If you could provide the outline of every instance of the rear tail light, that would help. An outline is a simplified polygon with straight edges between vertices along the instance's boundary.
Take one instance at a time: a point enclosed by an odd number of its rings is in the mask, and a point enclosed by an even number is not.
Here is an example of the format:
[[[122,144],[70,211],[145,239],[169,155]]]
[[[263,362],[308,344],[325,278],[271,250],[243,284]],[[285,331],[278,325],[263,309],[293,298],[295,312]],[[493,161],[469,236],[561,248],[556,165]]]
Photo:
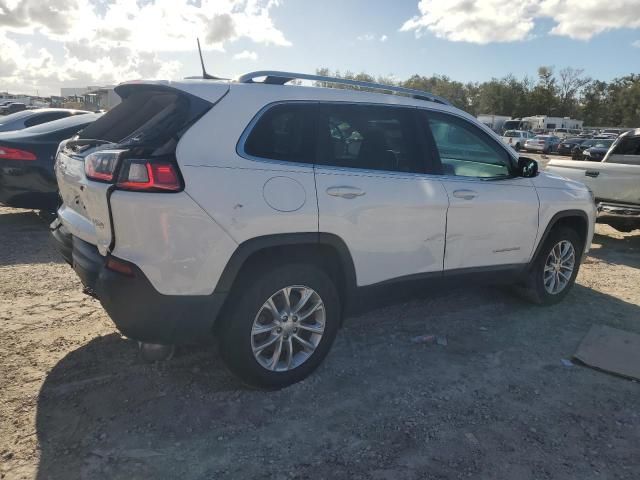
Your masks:
[[[104,150],[87,155],[85,159],[85,175],[91,179],[111,183],[115,183],[117,188],[125,190],[165,192],[180,191],[182,186],[177,166],[171,161],[155,159],[124,158],[123,154],[129,152],[126,150]]]
[[[25,161],[32,161],[37,159],[36,155],[31,152],[23,150],[1,146],[0,147],[0,159],[14,160]]]
[[[181,184],[177,169],[172,163],[164,161],[158,162],[152,162],[148,160],[140,159],[128,159],[124,161],[117,184],[118,188],[127,190],[166,191],[177,191],[181,190]]]
[[[124,151],[125,150],[104,150],[88,154],[84,161],[85,174],[89,179],[109,182],[113,181],[119,158]]]

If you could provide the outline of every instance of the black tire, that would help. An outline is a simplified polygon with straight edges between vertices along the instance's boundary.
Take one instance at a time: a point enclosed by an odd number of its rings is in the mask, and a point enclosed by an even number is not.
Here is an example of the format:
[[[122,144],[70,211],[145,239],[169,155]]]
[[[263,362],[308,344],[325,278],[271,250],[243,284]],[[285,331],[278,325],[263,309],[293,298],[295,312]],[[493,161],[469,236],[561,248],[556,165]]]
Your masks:
[[[551,305],[559,302],[568,294],[574,283],[579,270],[583,249],[583,242],[575,230],[567,227],[560,226],[553,229],[549,234],[529,270],[523,286],[519,291],[525,298],[533,303],[541,305]],[[568,240],[572,245],[575,252],[575,266],[568,282],[561,292],[554,294],[549,293],[545,288],[544,283],[544,267],[552,248],[563,240]]]
[[[226,307],[222,326],[218,332],[220,353],[228,368],[245,383],[255,387],[270,389],[279,389],[300,381],[307,377],[317,368],[327,355],[338,331],[341,319],[341,305],[339,295],[332,279],[320,268],[311,264],[292,263],[273,267],[259,267],[257,271],[247,272],[236,284]],[[255,318],[266,301],[279,290],[294,285],[303,285],[316,291],[324,304],[325,320],[324,332],[313,353],[299,366],[287,371],[280,372],[269,370],[261,365],[254,356],[251,344],[251,332]]]
[[[521,149],[521,147],[519,143],[518,142],[515,146],[515,149],[518,153]]]

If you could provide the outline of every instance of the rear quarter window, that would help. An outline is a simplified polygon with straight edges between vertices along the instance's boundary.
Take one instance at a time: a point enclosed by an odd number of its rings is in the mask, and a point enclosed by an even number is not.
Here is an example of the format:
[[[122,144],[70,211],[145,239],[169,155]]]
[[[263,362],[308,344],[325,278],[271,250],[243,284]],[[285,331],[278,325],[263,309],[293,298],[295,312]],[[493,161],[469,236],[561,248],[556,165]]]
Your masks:
[[[266,159],[306,163],[313,163],[315,156],[315,106],[310,104],[300,104],[292,103],[272,106],[260,116],[249,133],[244,144],[244,152],[248,155]]]

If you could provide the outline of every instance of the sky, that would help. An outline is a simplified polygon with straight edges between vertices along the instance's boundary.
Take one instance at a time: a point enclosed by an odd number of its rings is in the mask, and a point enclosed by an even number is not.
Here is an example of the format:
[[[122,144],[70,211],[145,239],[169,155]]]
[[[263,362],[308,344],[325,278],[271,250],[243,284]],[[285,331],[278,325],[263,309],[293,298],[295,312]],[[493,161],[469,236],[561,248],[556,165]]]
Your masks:
[[[177,79],[201,74],[195,39],[200,38],[208,73],[231,78],[250,71],[266,69],[313,73],[318,67],[405,79],[412,75],[445,75],[459,81],[482,81],[510,75],[535,77],[539,65],[582,68],[588,76],[605,81],[632,73],[640,73],[640,0],[265,0],[0,0],[0,91],[59,96],[61,87],[84,87],[90,85],[108,85],[134,79]]]

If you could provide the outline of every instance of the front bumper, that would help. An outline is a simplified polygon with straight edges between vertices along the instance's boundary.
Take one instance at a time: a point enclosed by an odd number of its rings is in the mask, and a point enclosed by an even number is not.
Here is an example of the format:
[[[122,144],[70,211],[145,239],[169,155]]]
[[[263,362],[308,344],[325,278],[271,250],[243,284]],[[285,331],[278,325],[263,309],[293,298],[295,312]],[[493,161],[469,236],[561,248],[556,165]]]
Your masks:
[[[546,147],[544,146],[546,145],[540,145],[534,144],[536,145],[529,144],[525,144],[524,149],[528,151],[544,151]]]
[[[605,202],[600,202],[598,205],[598,213],[597,215],[598,219],[614,218],[619,219],[632,220],[640,222],[640,205],[624,204]]]
[[[570,147],[558,146],[557,151],[558,154],[561,155],[572,155],[573,147]]]
[[[69,234],[57,220],[51,226],[53,239],[62,256],[70,263],[88,291],[98,299],[113,321],[120,332],[126,336],[139,341],[163,344],[185,344],[208,343],[213,339],[213,329],[215,321],[226,299],[227,293],[214,293],[210,295],[164,295],[158,292],[139,268],[129,262],[133,275],[126,275],[106,268],[107,257],[101,256],[95,246]]]

